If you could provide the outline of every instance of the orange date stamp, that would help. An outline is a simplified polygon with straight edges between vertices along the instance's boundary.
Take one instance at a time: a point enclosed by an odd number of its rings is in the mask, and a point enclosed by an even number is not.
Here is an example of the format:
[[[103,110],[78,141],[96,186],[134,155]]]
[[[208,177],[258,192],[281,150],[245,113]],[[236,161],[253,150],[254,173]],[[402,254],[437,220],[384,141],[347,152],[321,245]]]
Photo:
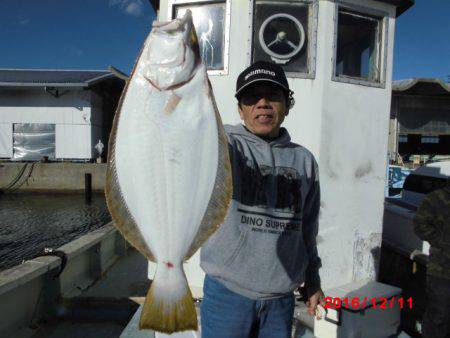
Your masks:
[[[365,298],[355,297],[348,297],[344,298],[334,297],[325,297],[323,301],[323,307],[326,309],[341,309],[341,308],[353,310],[358,310],[368,308],[387,309],[391,309],[398,305],[400,309],[413,309],[413,301],[412,297],[407,298],[401,297],[394,297],[388,298],[384,297],[374,298],[363,297]]]

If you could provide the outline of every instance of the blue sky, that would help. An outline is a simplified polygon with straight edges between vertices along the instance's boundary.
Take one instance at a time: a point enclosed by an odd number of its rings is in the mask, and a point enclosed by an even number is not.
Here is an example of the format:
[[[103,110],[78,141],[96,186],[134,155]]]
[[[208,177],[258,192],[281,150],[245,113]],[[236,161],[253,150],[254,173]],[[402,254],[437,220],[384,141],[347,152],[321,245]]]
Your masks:
[[[148,0],[0,0],[0,68],[65,69],[106,69],[110,64],[129,74],[143,41],[149,32],[155,15]],[[446,80],[450,72],[450,0],[416,0],[416,5],[397,20],[394,62],[394,79],[413,77],[438,77]]]
[[[413,77],[437,77],[447,81],[447,76],[450,76],[450,0],[416,0],[416,5],[406,12],[398,18],[396,26],[396,34],[394,58],[394,79],[399,79]]]
[[[110,64],[127,73],[130,72],[143,41],[150,31],[155,14],[148,0],[0,0],[0,41],[1,45],[0,62],[0,68],[89,69],[106,69]]]

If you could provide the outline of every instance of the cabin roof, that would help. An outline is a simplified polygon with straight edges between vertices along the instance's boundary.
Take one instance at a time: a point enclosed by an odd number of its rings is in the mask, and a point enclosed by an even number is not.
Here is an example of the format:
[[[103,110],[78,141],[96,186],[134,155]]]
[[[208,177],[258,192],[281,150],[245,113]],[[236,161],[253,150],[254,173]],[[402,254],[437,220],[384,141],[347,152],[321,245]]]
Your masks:
[[[437,78],[411,78],[408,79],[393,81],[392,86],[392,90],[393,94],[410,95],[437,96],[446,96],[450,97],[450,85]]]
[[[89,87],[97,83],[110,79],[118,78],[116,75],[109,71],[95,70],[59,70],[25,69],[0,69],[0,87],[41,87],[45,86],[60,87]]]
[[[399,16],[415,4],[415,0],[375,0],[393,5],[397,7],[396,15]],[[151,4],[155,11],[159,10],[160,2],[159,0],[149,0]]]
[[[397,7],[396,14],[397,18],[399,16],[410,8],[415,4],[415,0],[375,0],[377,1],[387,3],[393,5]]]

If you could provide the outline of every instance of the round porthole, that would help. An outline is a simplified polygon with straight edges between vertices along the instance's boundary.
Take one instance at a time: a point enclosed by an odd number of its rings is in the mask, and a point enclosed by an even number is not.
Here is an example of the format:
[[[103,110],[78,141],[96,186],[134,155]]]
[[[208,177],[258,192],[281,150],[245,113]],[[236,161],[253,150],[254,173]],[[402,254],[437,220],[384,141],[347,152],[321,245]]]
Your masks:
[[[283,13],[278,13],[269,17],[263,22],[259,31],[259,42],[264,52],[271,56],[272,60],[278,63],[287,63],[289,60],[300,52],[305,42],[305,32],[302,25],[294,16]]]

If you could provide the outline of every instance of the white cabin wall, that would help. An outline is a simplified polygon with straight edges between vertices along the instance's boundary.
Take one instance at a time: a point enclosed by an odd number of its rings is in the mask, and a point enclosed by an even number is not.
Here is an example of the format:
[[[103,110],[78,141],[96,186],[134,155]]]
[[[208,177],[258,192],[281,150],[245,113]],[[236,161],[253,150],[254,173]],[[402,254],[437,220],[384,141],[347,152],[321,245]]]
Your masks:
[[[82,160],[91,158],[91,126],[87,124],[56,124],[56,159],[77,159]]]
[[[388,34],[386,80],[386,88],[381,88],[331,81],[333,66],[331,61],[333,54],[332,46],[334,31],[334,23],[335,3],[321,0],[320,21],[327,23],[327,48],[321,52],[323,63],[317,65],[328,72],[324,82],[324,90],[322,100],[322,120],[319,159],[322,199],[319,240],[319,250],[323,264],[321,274],[325,287],[334,287],[351,281],[367,278],[375,278],[376,260],[381,242],[382,222],[387,151],[389,114],[390,108],[393,46],[395,20],[394,8],[372,1],[353,1],[356,5],[378,9],[388,12],[391,16],[388,25]]]
[[[294,92],[295,104],[285,121],[284,125],[289,131],[293,141],[304,146],[311,151],[319,163],[320,152],[323,96],[325,83],[329,81],[331,70],[331,64],[326,60],[330,60],[329,51],[333,32],[329,30],[329,19],[323,9],[325,5],[323,1],[318,1],[319,5],[317,23],[316,54],[315,75],[314,79],[288,78],[290,87]]]
[[[13,140],[12,131],[13,127],[11,123],[0,123],[0,158],[11,158],[13,155]]]
[[[18,89],[2,90],[0,93],[1,105],[0,109],[2,113],[0,116],[0,122],[21,123],[77,123],[82,124],[89,122],[89,112],[85,108],[89,107],[89,102],[85,91],[79,91],[60,89],[58,99],[50,94],[45,92],[43,88],[39,87],[38,89],[24,90],[26,89]]]
[[[2,131],[6,130],[12,133],[12,125],[15,123],[44,123],[55,124],[55,155],[57,159],[83,159],[91,157],[90,125],[91,111],[89,97],[89,92],[84,90],[59,89],[59,97],[55,97],[45,91],[41,86],[35,89],[5,89],[0,92],[0,125],[2,125]],[[12,157],[12,137],[2,133],[2,145],[4,141],[6,149],[2,149],[1,157],[3,157],[3,153],[8,154],[8,158]]]

